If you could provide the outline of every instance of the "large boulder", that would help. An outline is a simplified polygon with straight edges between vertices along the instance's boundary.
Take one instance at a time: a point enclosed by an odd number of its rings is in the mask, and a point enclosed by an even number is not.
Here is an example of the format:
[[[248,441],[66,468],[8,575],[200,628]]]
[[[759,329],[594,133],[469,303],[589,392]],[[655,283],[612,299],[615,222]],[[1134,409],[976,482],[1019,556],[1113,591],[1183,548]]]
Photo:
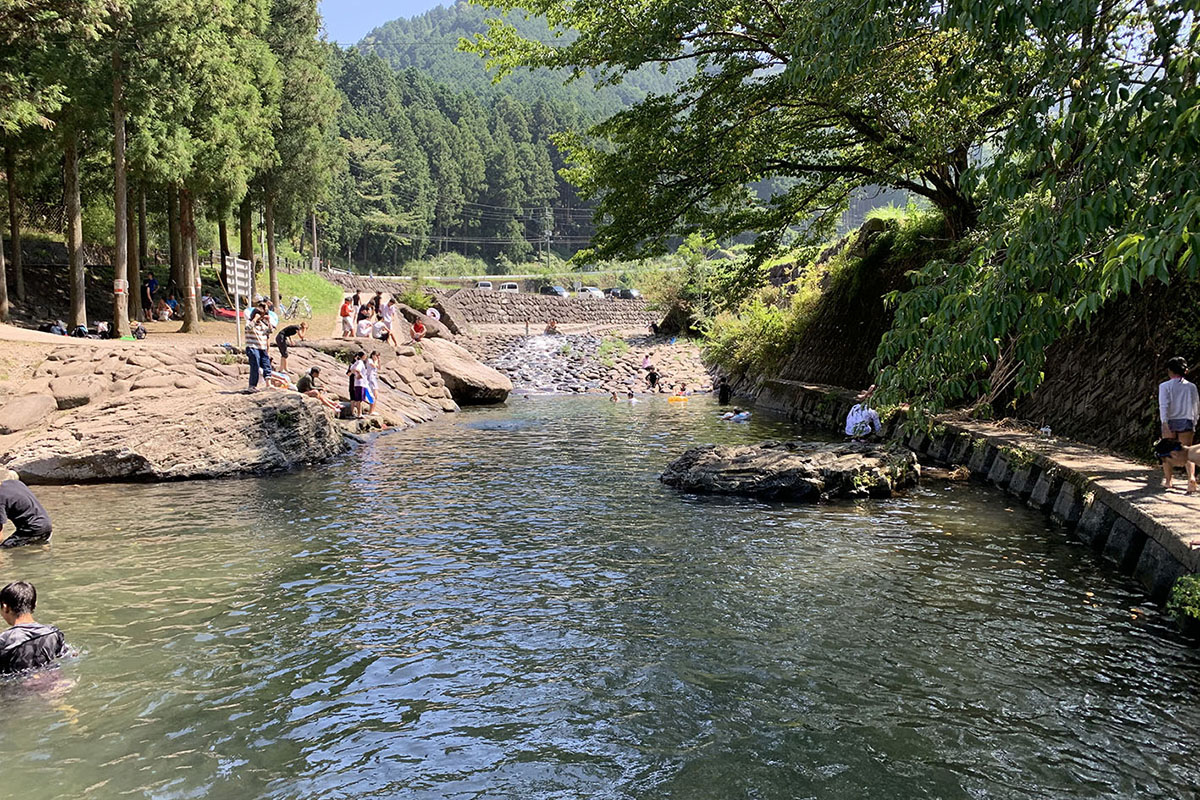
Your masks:
[[[453,341],[454,335],[447,326],[423,313],[405,304],[397,303],[396,307],[409,323],[422,322],[426,329],[425,338],[440,338]],[[402,341],[403,337],[397,336]]]
[[[694,492],[747,495],[773,499],[813,502],[835,498],[890,497],[899,490],[917,484],[920,472],[915,453],[904,448],[862,443],[823,443],[790,441],[734,446],[707,445],[689,450],[668,466],[660,478],[666,485]]]
[[[421,355],[430,362],[456,401],[461,405],[499,403],[504,401],[513,388],[512,381],[502,373],[481,363],[464,348],[452,342],[439,339],[430,339],[419,343]]]
[[[6,454],[6,463],[30,483],[72,483],[127,480],[162,480],[224,476],[275,471],[322,459],[341,452],[348,444],[318,401],[292,393],[193,392],[185,394],[178,391],[132,393],[110,401],[84,406],[47,432],[21,441]]]
[[[27,394],[9,399],[0,410],[0,434],[10,434],[29,429],[36,426],[57,409],[58,405],[54,397],[46,394]]]

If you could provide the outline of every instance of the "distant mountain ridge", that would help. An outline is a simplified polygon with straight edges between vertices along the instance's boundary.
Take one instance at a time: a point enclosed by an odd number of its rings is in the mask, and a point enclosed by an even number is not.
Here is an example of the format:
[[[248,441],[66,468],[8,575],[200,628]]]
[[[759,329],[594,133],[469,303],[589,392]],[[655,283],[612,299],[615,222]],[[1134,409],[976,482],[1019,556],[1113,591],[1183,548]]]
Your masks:
[[[458,39],[487,31],[486,19],[498,17],[498,12],[460,1],[450,6],[440,6],[415,17],[395,19],[374,29],[361,40],[358,46],[363,52],[377,55],[397,70],[412,68],[419,70],[436,82],[458,91],[469,92],[484,97],[506,94],[527,103],[543,98],[576,105],[585,120],[595,121],[634,104],[649,94],[662,94],[671,91],[680,78],[688,74],[689,67],[680,64],[664,73],[651,68],[627,76],[619,85],[596,88],[587,78],[564,84],[569,73],[519,70],[496,85],[480,57],[457,50]],[[524,37],[553,42],[554,37],[544,19],[510,15],[508,19]]]

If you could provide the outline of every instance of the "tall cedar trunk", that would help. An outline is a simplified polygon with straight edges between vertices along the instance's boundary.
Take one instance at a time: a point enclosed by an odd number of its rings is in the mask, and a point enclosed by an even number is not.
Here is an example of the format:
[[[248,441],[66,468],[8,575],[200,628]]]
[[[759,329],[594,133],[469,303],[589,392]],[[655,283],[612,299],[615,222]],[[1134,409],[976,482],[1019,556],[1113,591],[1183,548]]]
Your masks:
[[[7,286],[7,280],[3,238],[2,234],[0,234],[0,322],[7,322],[9,315],[9,304]]]
[[[115,48],[112,56],[113,78],[113,95],[112,116],[114,128],[113,143],[114,199],[114,245],[112,261],[113,271],[113,322],[112,335],[119,337],[127,334],[129,329],[128,282],[128,203],[125,155],[125,118],[121,59]]]
[[[138,190],[138,253],[139,263],[143,265],[149,265],[148,252],[148,246],[146,212],[146,197],[144,185],[139,183]],[[140,292],[140,285],[138,289]]]
[[[278,276],[277,272],[275,238],[273,199],[269,193],[265,201],[264,217],[267,257],[269,275],[270,299],[277,310],[280,306]]]
[[[66,245],[68,254],[70,298],[70,327],[87,326],[86,295],[86,276],[83,255],[81,208],[78,155],[78,132],[67,131],[64,141],[64,203],[66,210]]]
[[[178,190],[175,186],[167,186],[167,214],[169,241],[169,255],[171,282],[177,289],[182,285],[180,279],[180,272],[182,261],[182,248],[180,238]]]
[[[220,253],[220,277],[222,285],[229,291],[228,259],[230,254],[229,246],[228,231],[227,212],[223,212],[218,219],[219,247]]]
[[[183,282],[182,294],[183,322],[180,332],[185,333],[199,332],[198,298],[196,288],[196,279],[199,274],[199,264],[196,258],[194,212],[191,192],[183,188],[179,193],[179,206],[183,268],[182,272]]]
[[[240,249],[239,258],[251,262],[251,301],[257,294],[257,284],[254,266],[254,256],[252,208],[249,194],[243,200],[239,212]]]
[[[129,285],[129,314],[132,320],[140,320],[144,317],[141,302],[140,250],[138,216],[133,209],[127,209],[127,227],[128,256],[126,264],[126,272]],[[122,331],[122,336],[127,333]]]
[[[23,272],[23,262],[21,250],[20,219],[19,215],[16,165],[14,152],[11,145],[6,145],[5,149],[8,199],[9,203],[10,238],[12,249],[11,269],[14,274],[17,298],[21,301],[25,301],[25,292]]]

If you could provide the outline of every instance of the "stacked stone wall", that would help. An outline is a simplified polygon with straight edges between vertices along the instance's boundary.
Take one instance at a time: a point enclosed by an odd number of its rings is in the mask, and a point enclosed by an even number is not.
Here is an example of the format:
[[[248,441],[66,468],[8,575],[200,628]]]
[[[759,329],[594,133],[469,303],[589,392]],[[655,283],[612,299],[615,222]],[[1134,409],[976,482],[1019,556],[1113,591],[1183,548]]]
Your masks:
[[[1157,384],[1165,378],[1165,361],[1176,354],[1185,357],[1190,365],[1200,364],[1200,354],[1188,339],[1197,312],[1188,291],[1153,285],[1126,297],[1118,298],[1104,308],[1090,326],[1068,334],[1048,349],[1043,384],[1031,395],[1016,402],[1015,415],[1039,425],[1049,425],[1055,434],[1143,458],[1150,458],[1150,447],[1160,432],[1157,404]],[[1008,408],[997,408],[997,415],[1013,414]]]
[[[602,299],[574,296],[569,298],[523,293],[504,293],[463,289],[450,293],[434,292],[450,312],[468,324],[522,324],[528,321],[532,327],[540,327],[552,319],[561,324],[576,324],[583,323],[629,327],[645,327],[657,318],[644,300]]]

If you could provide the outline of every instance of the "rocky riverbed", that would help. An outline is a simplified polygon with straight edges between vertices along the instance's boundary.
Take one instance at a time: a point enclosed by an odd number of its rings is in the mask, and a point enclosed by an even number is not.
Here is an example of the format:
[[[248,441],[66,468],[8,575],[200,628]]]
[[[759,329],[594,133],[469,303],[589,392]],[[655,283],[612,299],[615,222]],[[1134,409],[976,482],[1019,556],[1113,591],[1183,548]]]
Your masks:
[[[685,383],[690,390],[711,391],[712,380],[700,358],[699,349],[690,341],[641,334],[587,333],[525,335],[490,332],[486,334],[460,335],[457,341],[482,361],[508,376],[517,390],[540,392],[576,393],[649,392],[643,361],[647,356],[660,375],[658,392],[673,392]]]
[[[870,497],[885,498],[917,483],[921,472],[915,454],[908,449],[895,446],[848,442],[828,443],[786,441],[736,446],[708,445],[690,449],[668,466],[660,478],[667,485],[693,492],[755,496],[773,499],[812,502],[840,498]]]
[[[284,389],[247,393],[248,365],[245,356],[218,345],[81,342],[48,347],[44,357],[0,383],[0,463],[18,471],[28,482],[41,483],[205,478],[281,470],[337,455],[355,439],[384,429],[408,427],[457,410],[458,402],[502,402],[512,384],[449,342],[433,346],[392,348],[370,340],[334,339],[293,344],[288,369],[293,380],[314,366],[319,366],[328,397],[347,402],[346,364],[357,350],[376,349],[381,353],[377,415],[363,420],[339,419],[316,400]]]

